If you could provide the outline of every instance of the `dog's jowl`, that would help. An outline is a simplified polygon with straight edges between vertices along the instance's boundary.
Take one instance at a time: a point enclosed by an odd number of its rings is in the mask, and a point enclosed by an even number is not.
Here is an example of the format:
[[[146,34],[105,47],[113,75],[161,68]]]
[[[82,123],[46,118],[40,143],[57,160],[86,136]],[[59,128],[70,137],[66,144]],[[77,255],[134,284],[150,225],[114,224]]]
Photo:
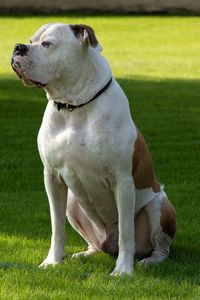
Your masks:
[[[92,28],[86,25],[68,25],[60,23],[43,25],[32,37],[29,44],[16,44],[12,59],[12,66],[14,70],[26,86],[37,86],[43,88],[46,92],[48,102],[38,136],[38,148],[44,167],[44,182],[49,201],[51,217],[52,233],[50,250],[46,258],[40,266],[45,267],[63,262],[65,257],[65,221],[67,217],[73,228],[84,238],[88,245],[87,251],[74,254],[73,258],[92,255],[101,251],[118,254],[116,265],[111,275],[116,275],[126,273],[132,273],[134,256],[141,258],[139,264],[148,265],[162,261],[169,255],[169,247],[176,230],[176,215],[175,210],[167,198],[163,185],[159,183],[155,175],[149,150],[140,132],[135,125],[131,117],[128,101],[126,96],[113,76],[107,60],[99,53],[102,49]]]

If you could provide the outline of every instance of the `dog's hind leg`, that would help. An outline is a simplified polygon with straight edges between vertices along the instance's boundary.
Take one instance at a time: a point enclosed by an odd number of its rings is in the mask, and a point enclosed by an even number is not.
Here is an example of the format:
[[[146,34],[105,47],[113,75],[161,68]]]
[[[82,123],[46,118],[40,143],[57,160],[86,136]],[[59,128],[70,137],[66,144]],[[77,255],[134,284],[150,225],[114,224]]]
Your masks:
[[[172,240],[175,234],[176,230],[176,215],[175,210],[171,204],[166,197],[162,197],[161,201],[154,200],[148,204],[145,208],[145,210],[149,218],[151,229],[150,239],[153,246],[153,250],[150,257],[144,258],[138,263],[141,265],[149,266],[148,265],[161,262],[167,258],[169,254],[169,247]]]
[[[94,254],[97,252],[101,251],[101,246],[102,242],[105,238],[105,236],[104,232],[100,232],[87,216],[74,196],[70,190],[68,193],[67,212],[66,212],[68,220],[71,225],[84,239],[86,241],[88,245],[88,249],[86,251],[73,254],[71,258],[78,258],[82,256],[89,256]]]

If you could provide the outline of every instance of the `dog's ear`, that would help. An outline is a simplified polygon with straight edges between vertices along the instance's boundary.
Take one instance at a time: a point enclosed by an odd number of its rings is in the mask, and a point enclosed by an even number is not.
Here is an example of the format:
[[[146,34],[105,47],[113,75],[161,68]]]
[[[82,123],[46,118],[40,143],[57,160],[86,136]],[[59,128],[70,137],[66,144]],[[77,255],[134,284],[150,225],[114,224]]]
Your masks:
[[[81,42],[84,46],[90,46],[97,49],[98,51],[102,51],[103,49],[101,45],[99,43],[97,39],[94,31],[91,27],[87,25],[80,24],[78,25],[69,25],[74,34]]]

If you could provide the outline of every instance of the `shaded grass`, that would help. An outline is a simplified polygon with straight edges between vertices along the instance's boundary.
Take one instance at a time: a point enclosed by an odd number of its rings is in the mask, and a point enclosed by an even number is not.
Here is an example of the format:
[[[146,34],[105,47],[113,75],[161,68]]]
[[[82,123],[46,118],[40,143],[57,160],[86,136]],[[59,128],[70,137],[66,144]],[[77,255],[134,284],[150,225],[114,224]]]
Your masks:
[[[122,17],[105,18],[96,16],[83,18],[86,23],[94,24],[106,45],[106,56],[110,59],[114,72],[129,98],[132,115],[136,123],[145,136],[152,153],[158,178],[164,183],[168,195],[176,207],[178,215],[178,232],[171,249],[171,254],[168,260],[162,264],[148,269],[139,268],[135,263],[135,277],[111,278],[108,275],[115,265],[115,258],[104,254],[71,262],[70,255],[85,248],[85,242],[67,225],[68,241],[66,248],[68,257],[64,265],[42,271],[36,267],[47,254],[50,240],[50,219],[48,205],[43,185],[42,168],[37,149],[36,139],[46,102],[44,93],[38,89],[25,89],[12,73],[9,67],[9,57],[14,43],[28,37],[41,24],[51,21],[54,17],[44,18],[0,18],[0,26],[4,28],[4,42],[8,49],[1,59],[3,67],[0,71],[0,207],[1,214],[0,223],[0,299],[135,299],[140,300],[153,299],[187,299],[198,300],[200,296],[200,243],[199,238],[200,234],[199,219],[200,211],[198,203],[200,196],[199,185],[200,107],[199,102],[200,82],[197,78],[200,64],[196,59],[196,39],[194,35],[198,32],[198,18]],[[141,42],[143,46],[140,53],[143,63],[139,63],[135,55]],[[68,16],[62,16],[61,21],[67,22]],[[169,42],[164,48],[164,39]],[[70,21],[75,21],[75,17],[69,17]],[[184,39],[188,38],[187,48]],[[181,56],[178,49],[183,49]],[[129,36],[133,37],[134,41],[130,40]],[[117,35],[120,39],[120,48]],[[0,44],[2,50],[2,38]]]

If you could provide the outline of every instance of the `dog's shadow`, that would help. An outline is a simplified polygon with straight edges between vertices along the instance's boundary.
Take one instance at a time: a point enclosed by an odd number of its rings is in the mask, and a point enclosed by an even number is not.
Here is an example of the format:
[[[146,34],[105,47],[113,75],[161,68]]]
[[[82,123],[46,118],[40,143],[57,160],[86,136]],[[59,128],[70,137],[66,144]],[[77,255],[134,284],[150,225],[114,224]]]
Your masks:
[[[26,264],[14,262],[0,262],[0,269],[3,269],[5,271],[11,269],[26,270],[36,269],[37,267],[30,264]]]

